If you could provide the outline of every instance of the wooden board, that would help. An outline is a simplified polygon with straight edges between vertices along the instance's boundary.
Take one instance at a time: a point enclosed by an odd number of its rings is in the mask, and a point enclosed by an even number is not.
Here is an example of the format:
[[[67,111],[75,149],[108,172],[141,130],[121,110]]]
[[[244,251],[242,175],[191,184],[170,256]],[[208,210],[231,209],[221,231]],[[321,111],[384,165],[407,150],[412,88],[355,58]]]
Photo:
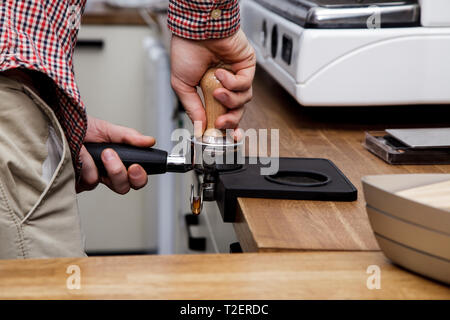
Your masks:
[[[427,185],[408,189],[397,192],[396,194],[415,201],[420,202],[424,204],[443,209],[450,210],[450,180],[446,181]]]
[[[365,149],[362,145],[365,131],[407,127],[448,127],[450,123],[450,106],[412,106],[353,108],[308,108],[302,107],[265,72],[258,67],[254,85],[254,99],[249,103],[241,125],[242,129],[255,128],[279,129],[280,143],[280,156],[289,157],[321,157],[331,159],[354,184],[359,192],[359,200],[353,203],[337,202],[303,201],[260,199],[240,199],[237,220],[235,228],[239,241],[250,244],[242,247],[247,251],[322,250],[378,250],[365,210],[365,204],[362,193],[361,177],[365,175],[407,173],[450,173],[450,165],[434,165],[420,166],[416,165],[394,166],[386,163]]]
[[[320,253],[282,253],[219,255],[134,256],[130,257],[105,257],[70,259],[20,260],[0,261],[0,299],[7,299],[450,299],[450,289],[444,286],[400,269],[389,263],[381,253],[365,252],[324,252]],[[367,285],[367,268],[373,264],[381,269],[381,289],[368,290]],[[77,265],[80,269],[81,289],[69,290],[66,285],[69,276],[66,272],[70,265]]]

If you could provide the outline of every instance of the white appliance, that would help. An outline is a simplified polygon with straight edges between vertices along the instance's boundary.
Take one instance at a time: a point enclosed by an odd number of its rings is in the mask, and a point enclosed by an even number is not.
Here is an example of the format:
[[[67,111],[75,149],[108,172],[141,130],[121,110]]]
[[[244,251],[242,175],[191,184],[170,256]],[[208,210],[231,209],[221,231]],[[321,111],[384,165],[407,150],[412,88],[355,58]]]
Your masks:
[[[173,109],[176,101],[170,85],[170,68],[167,53],[160,43],[158,33],[146,26],[117,26],[85,25],[80,31],[74,57],[76,76],[80,91],[90,115],[121,125],[134,128],[149,135],[156,137],[158,148],[171,150],[170,137],[174,126]],[[173,198],[175,193],[175,179],[170,173],[160,176],[149,176],[149,185],[138,191],[132,190],[125,196],[115,194],[102,184],[92,191],[79,194],[79,205],[83,231],[86,237],[86,248],[89,254],[146,253],[173,253],[175,244],[174,235],[175,206]]]
[[[243,0],[242,5],[242,27],[255,48],[258,63],[265,69],[301,104],[307,106],[352,106],[426,104],[450,104],[450,19],[450,0],[276,0]]]
[[[148,37],[144,42],[144,46],[146,54],[145,65],[147,78],[146,103],[146,122],[150,128],[153,128],[154,135],[157,140],[157,148],[169,151],[174,147],[170,137],[174,129],[176,118],[174,117],[177,106],[177,99],[171,87],[170,76],[170,63],[168,53],[159,39],[152,37]],[[176,204],[177,196],[175,182],[176,177],[174,173],[167,173],[163,175],[149,176],[150,190],[147,201],[149,205],[149,210],[148,214],[156,214],[158,222],[157,254],[171,254],[175,253],[176,240],[177,212]],[[150,224],[146,229],[153,230]]]
[[[150,86],[146,78],[146,70],[144,66],[147,60],[147,54],[142,42],[149,37],[157,37],[156,33],[147,26],[87,25],[83,25],[79,33],[78,41],[74,56],[75,74],[83,100],[90,115],[121,125],[134,128],[149,135],[156,135],[156,128],[151,128],[146,119],[145,114],[151,111],[156,117],[157,109],[146,102],[146,94]],[[114,193],[104,185],[100,185],[95,190],[80,194],[78,199],[83,231],[86,237],[86,250],[91,254],[157,252],[157,211],[148,203],[149,195],[158,186],[150,185],[138,191],[133,190],[123,196]]]

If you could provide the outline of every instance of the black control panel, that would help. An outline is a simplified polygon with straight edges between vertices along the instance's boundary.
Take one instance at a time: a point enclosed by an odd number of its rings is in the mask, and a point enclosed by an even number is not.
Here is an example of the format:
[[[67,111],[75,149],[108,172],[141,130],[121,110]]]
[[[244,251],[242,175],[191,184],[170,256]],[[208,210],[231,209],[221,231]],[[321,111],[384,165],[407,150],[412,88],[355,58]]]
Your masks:
[[[263,20],[261,32],[261,42],[264,48],[265,46],[266,48],[267,39],[267,35],[268,31],[267,28],[267,24],[266,20]]]
[[[289,65],[291,64],[293,48],[293,43],[292,38],[286,35],[283,35],[282,40],[282,50],[281,55],[282,59],[285,63]]]
[[[278,29],[277,25],[274,25],[272,29],[271,42],[271,53],[273,58],[275,58],[277,54],[278,50]]]

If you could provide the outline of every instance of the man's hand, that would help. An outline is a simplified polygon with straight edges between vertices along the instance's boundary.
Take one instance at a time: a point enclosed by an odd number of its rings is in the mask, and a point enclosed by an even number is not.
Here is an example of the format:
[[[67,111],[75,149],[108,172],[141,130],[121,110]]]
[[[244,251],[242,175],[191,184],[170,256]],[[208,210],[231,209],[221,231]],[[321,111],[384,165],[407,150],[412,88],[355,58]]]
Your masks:
[[[206,114],[196,88],[204,74],[209,68],[222,62],[230,66],[233,73],[223,69],[218,69],[215,74],[224,87],[215,90],[214,97],[225,106],[230,109],[228,113],[217,118],[215,126],[220,129],[236,129],[244,113],[244,106],[252,97],[252,83],[255,71],[256,61],[254,51],[243,32],[240,30],[229,38],[197,41],[186,39],[173,35],[171,45],[171,65],[172,72],[171,79],[172,85],[192,121],[201,121],[205,130]]]
[[[80,153],[80,157],[83,164],[81,172],[80,180],[77,186],[77,192],[92,190],[101,182],[108,186],[112,190],[120,194],[126,194],[132,188],[138,190],[147,184],[147,174],[141,166],[134,164],[127,169],[125,167],[115,151],[111,149],[105,149],[102,153],[102,160],[109,177],[99,177],[97,168],[92,158],[83,145]],[[128,144],[139,147],[152,147],[155,143],[155,139],[149,136],[145,136],[133,129],[115,125],[103,120],[97,119],[92,117],[88,117],[88,127],[85,142],[112,143],[121,143]]]

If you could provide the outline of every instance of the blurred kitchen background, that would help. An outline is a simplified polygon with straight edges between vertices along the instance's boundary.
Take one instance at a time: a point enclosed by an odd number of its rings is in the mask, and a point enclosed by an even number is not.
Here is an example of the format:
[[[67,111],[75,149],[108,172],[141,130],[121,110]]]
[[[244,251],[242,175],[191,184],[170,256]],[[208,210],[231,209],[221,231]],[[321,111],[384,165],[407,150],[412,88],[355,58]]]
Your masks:
[[[254,47],[259,66],[287,91],[302,106],[360,107],[422,105],[433,118],[428,105],[449,105],[450,64],[446,63],[450,50],[450,0],[241,0],[241,26]],[[74,62],[77,81],[89,114],[117,124],[135,128],[157,139],[157,147],[170,152],[172,145],[170,137],[175,128],[192,128],[191,123],[180,106],[170,86],[170,64],[168,55],[170,36],[166,24],[168,0],[87,0],[87,8],[83,17]],[[151,253],[160,254],[212,252],[228,252],[239,249],[232,224],[223,222],[215,202],[205,202],[202,214],[197,217],[190,214],[190,186],[199,180],[194,173],[151,176],[147,187],[123,196],[116,195],[100,185],[95,191],[81,194],[79,201],[88,254],[112,254]]]
[[[171,139],[172,130],[178,127],[191,128],[191,123],[182,110],[170,86],[170,69],[167,45],[170,38],[167,29],[157,25],[165,26],[166,13],[168,0],[87,0],[87,7],[83,17],[74,58],[75,74],[88,114],[111,122],[136,129],[157,139],[157,147],[170,152],[172,146]],[[82,225],[86,238],[86,248],[89,255],[125,254],[163,254],[199,252],[229,252],[229,244],[236,241],[231,224],[224,225],[215,203],[208,205],[198,219],[190,216],[190,186],[196,179],[194,174],[170,174],[150,176],[148,186],[138,191],[131,190],[126,196],[115,195],[103,184],[93,191],[80,194],[79,203]]]

